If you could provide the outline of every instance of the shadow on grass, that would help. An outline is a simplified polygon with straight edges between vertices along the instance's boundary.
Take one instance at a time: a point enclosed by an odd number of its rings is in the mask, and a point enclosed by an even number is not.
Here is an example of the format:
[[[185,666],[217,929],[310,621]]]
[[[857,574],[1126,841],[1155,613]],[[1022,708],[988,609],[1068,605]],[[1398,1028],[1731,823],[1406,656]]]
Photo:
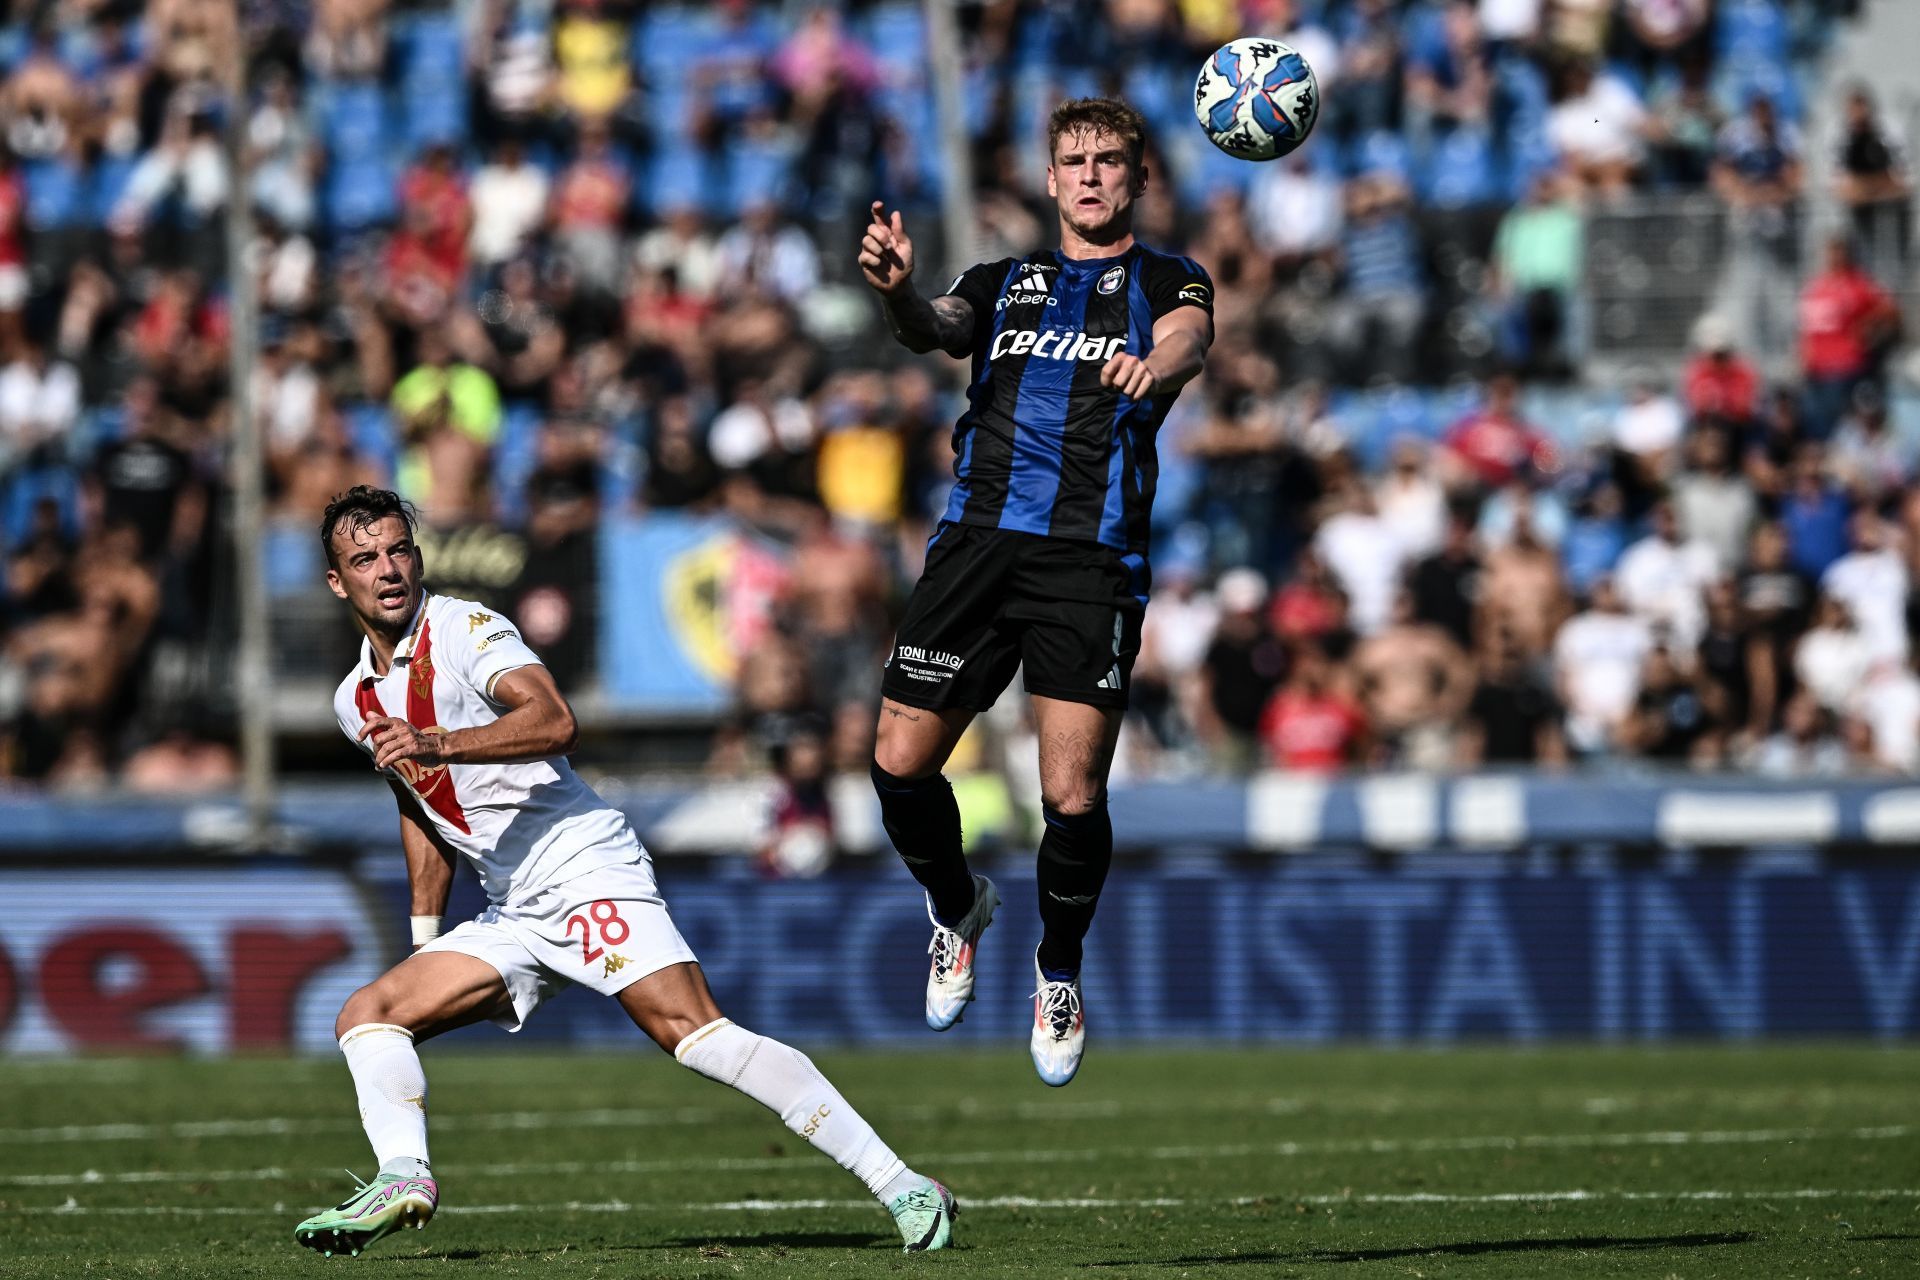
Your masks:
[[[717,1259],[731,1256],[731,1251],[755,1249],[775,1250],[867,1248],[891,1242],[877,1232],[790,1231],[731,1236],[698,1236],[630,1243],[597,1241],[575,1246],[585,1252],[598,1252],[700,1250]],[[402,1254],[369,1254],[354,1261],[424,1262],[533,1257],[558,1251],[554,1248],[522,1247],[493,1249],[444,1249]]]
[[[1188,1256],[1145,1262],[1134,1260],[1082,1264],[1088,1267],[1118,1267],[1148,1265],[1197,1267],[1272,1264],[1326,1264],[1362,1262],[1437,1255],[1470,1256],[1499,1253],[1519,1253],[1576,1250],[1611,1251],[1709,1247],[1744,1244],[1760,1239],[1756,1232],[1702,1233],[1647,1237],[1608,1237],[1604,1236],[1493,1241],[1475,1241],[1362,1250],[1334,1250],[1322,1249],[1288,1252],[1259,1252],[1210,1257]]]

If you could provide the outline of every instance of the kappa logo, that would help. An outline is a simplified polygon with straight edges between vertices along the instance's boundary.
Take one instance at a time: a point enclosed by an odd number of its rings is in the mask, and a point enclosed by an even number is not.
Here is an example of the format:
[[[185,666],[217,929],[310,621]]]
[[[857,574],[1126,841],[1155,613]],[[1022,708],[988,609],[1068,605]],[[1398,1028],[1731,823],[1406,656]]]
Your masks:
[[[1103,295],[1111,295],[1123,286],[1126,276],[1125,266],[1116,265],[1105,272],[1099,279],[1097,283],[1097,291]]]
[[[476,612],[468,614],[469,628],[469,633],[476,631],[494,620],[494,615],[483,612]]]
[[[628,959],[619,953],[611,953],[606,956],[604,963],[603,977],[611,976],[629,963]]]

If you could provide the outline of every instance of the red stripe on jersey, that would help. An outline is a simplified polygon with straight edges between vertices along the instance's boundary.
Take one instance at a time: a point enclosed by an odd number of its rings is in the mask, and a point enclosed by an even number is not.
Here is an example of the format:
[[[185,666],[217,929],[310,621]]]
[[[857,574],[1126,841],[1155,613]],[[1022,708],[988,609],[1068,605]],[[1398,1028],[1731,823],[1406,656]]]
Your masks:
[[[446,764],[423,765],[411,760],[401,760],[394,768],[420,799],[460,832],[472,834]],[[423,617],[419,634],[409,663],[406,719],[413,726],[426,732],[444,732],[438,725],[434,696],[434,670],[431,654],[429,622]],[[355,702],[364,719],[386,714],[375,690],[376,680],[369,676],[356,687]]]

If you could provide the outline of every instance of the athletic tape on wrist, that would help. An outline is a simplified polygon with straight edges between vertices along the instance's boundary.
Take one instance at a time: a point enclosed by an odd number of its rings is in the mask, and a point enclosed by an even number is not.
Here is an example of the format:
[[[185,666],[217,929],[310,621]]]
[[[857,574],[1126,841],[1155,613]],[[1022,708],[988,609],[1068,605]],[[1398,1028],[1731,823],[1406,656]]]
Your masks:
[[[413,945],[420,946],[435,940],[441,934],[441,918],[437,916],[426,916],[416,915],[410,917],[411,939]]]

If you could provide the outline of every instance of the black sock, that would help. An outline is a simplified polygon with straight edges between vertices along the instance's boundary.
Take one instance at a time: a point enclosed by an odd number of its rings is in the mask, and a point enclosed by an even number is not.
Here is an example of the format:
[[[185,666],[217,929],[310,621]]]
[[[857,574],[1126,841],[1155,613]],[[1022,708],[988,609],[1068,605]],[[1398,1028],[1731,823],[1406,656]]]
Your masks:
[[[1077,976],[1082,962],[1082,942],[1090,927],[1112,859],[1112,830],[1104,791],[1086,814],[1067,815],[1050,808],[1043,808],[1046,829],[1039,847],[1037,870],[1040,913],[1045,928],[1037,957],[1040,967],[1050,976]]]
[[[950,927],[957,925],[974,903],[974,886],[962,848],[962,831],[959,811],[950,785],[942,773],[919,779],[899,778],[873,762],[870,773],[880,801],[883,826],[910,872],[929,894],[937,920]]]

